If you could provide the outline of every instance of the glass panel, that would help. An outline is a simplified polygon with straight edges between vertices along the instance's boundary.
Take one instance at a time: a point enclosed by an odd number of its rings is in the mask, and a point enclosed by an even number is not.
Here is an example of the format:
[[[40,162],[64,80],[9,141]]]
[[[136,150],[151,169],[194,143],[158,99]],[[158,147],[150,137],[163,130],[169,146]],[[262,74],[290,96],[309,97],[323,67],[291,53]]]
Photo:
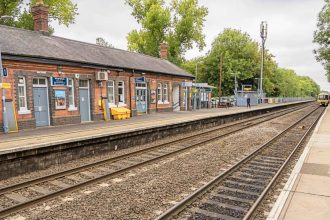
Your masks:
[[[25,97],[19,97],[19,108],[25,108],[26,107],[25,104]]]
[[[123,95],[119,95],[119,102],[124,102],[124,96]]]
[[[121,82],[118,82],[118,86],[123,86],[123,82],[119,81]]]
[[[38,78],[34,78],[33,80],[33,84],[36,85],[40,84],[38,82]]]
[[[24,91],[24,86],[18,86],[18,95],[21,96],[25,96]]]
[[[79,87],[89,88],[88,87],[88,80],[80,80],[79,83]]]
[[[46,85],[46,79],[44,78],[39,78],[39,85]]]
[[[68,96],[69,100],[69,106],[74,106],[74,101],[73,88],[71,87],[69,87],[69,92]]]
[[[68,85],[71,86],[73,85],[73,80],[72,79],[68,79]]]
[[[108,86],[111,87],[109,86],[114,86],[114,81],[108,81]]]

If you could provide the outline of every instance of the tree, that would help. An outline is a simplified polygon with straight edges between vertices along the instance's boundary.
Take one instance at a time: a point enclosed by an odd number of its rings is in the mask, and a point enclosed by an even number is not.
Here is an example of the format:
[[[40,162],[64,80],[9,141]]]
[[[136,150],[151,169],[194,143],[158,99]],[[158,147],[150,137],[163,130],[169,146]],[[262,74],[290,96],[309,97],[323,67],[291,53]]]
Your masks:
[[[319,14],[318,18],[317,29],[314,33],[314,43],[318,43],[320,47],[313,52],[315,52],[317,61],[321,62],[325,68],[327,72],[328,81],[330,81],[330,40],[329,42],[330,36],[330,0],[325,0],[325,4]]]
[[[261,52],[257,42],[253,41],[248,34],[236,29],[230,29],[228,28],[218,35],[212,44],[212,48],[203,59],[201,57],[197,60],[192,60],[184,64],[183,66],[186,70],[191,72],[191,66],[198,65],[199,75],[199,81],[204,81],[218,88],[219,80],[220,59],[222,56],[223,62],[222,90],[224,95],[228,95],[233,94],[234,88],[234,74],[236,74],[241,84],[257,85],[256,80],[259,77],[260,71]],[[264,67],[265,76],[269,76],[272,75],[277,65],[272,59],[272,57],[266,50]],[[271,81],[265,79],[265,92],[272,92],[273,85]],[[195,61],[195,64],[190,63]]]
[[[96,40],[96,44],[102,46],[107,47],[114,48],[112,44],[108,42],[103,38],[102,37],[98,37]]]
[[[214,39],[211,50],[205,56],[192,59],[183,63],[182,67],[189,72],[195,75],[197,69],[197,81],[209,83],[217,88],[213,93],[216,97],[218,95],[220,56],[223,60],[223,76],[222,87],[223,95],[232,95],[234,92],[234,73],[237,76],[239,84],[248,84],[253,86],[254,90],[257,90],[258,81],[257,80],[260,76],[261,52],[258,43],[252,40],[248,34],[239,30],[227,28]],[[281,96],[286,97],[309,96],[314,96],[318,94],[320,90],[319,86],[310,78],[305,76],[298,76],[294,71],[289,69],[279,68],[272,55],[268,50],[265,51],[264,74],[264,90],[268,96]]]
[[[158,57],[159,55],[159,44],[166,41],[169,45],[169,59],[173,62],[179,64],[183,61],[185,52],[193,47],[194,43],[202,50],[205,46],[205,37],[202,32],[203,27],[206,15],[208,14],[208,10],[204,7],[198,5],[198,0],[171,0],[170,5],[166,5],[164,0],[126,0],[127,4],[132,7],[132,15],[141,26],[141,30],[134,30],[129,33],[127,37],[129,50]]]
[[[13,16],[15,20],[7,21],[0,21],[0,24],[21,28],[33,30],[33,18],[31,12],[31,6],[36,5],[36,0],[30,0],[30,3],[26,6],[29,6],[26,8],[23,0],[0,0],[0,16],[6,15]],[[77,5],[72,2],[72,0],[44,0],[45,5],[49,6],[49,19],[54,20],[63,25],[68,26],[74,22],[77,14]],[[50,27],[51,33],[53,28]]]

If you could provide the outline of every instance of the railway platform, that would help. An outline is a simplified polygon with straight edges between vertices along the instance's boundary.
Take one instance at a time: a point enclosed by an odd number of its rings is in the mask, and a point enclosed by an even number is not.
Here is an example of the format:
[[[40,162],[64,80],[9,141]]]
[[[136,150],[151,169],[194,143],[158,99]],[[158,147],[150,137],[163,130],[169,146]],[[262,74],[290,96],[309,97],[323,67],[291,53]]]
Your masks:
[[[294,102],[290,103],[270,104],[264,104],[257,106],[252,106],[250,109],[242,107],[204,109],[196,111],[188,111],[150,114],[134,117],[128,120],[113,120],[106,122],[94,122],[75,125],[68,125],[52,127],[46,127],[19,131],[18,133],[0,134],[0,155],[6,153],[15,152],[26,149],[37,148],[48,146],[49,144],[62,143],[69,141],[79,141],[83,139],[89,139],[94,137],[98,137],[102,135],[108,135],[131,131],[142,130],[150,128],[182,123],[197,120],[240,113],[249,112],[264,109],[270,109],[279,106],[283,106],[298,103],[300,102]]]
[[[52,165],[62,164],[77,159],[105,153],[148,143],[177,134],[181,134],[221,125],[225,123],[260,115],[265,113],[287,108],[302,104],[310,101],[296,102],[276,104],[265,104],[253,107],[250,109],[239,107],[224,109],[208,109],[190,112],[182,112],[160,113],[134,117],[129,120],[102,122],[86,123],[78,125],[70,125],[58,127],[52,127],[21,131],[20,133],[5,134],[0,135],[0,178],[6,178],[46,168]]]
[[[276,202],[268,216],[267,220],[289,220],[293,219],[306,220],[325,220],[329,219],[330,213],[330,109],[328,107],[315,129],[308,143],[291,174],[287,182],[276,201]]]

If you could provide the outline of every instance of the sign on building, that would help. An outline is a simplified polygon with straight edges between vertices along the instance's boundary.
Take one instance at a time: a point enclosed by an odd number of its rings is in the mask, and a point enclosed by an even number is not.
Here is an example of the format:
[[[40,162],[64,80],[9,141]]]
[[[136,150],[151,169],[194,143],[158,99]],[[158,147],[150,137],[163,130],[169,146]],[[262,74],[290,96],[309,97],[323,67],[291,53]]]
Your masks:
[[[182,82],[182,87],[192,87],[192,82]]]
[[[68,84],[68,78],[52,77],[51,78],[51,86],[67,86]]]
[[[8,76],[8,72],[7,68],[3,68],[3,77],[7,77]]]
[[[139,77],[136,77],[135,80],[136,83],[141,83],[145,82],[145,77],[143,76]]]

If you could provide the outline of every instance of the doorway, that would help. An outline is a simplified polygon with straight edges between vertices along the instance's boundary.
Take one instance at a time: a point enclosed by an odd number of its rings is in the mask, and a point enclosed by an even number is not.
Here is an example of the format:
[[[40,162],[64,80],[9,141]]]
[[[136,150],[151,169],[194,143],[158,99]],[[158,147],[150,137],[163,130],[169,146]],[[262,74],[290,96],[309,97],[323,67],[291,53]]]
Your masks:
[[[34,110],[34,114],[36,122],[36,126],[39,127],[48,126],[50,125],[49,112],[48,88],[47,80],[46,78],[33,78],[33,96]]]
[[[173,85],[172,97],[173,103],[172,102],[173,110],[174,111],[180,111],[180,86],[178,85]]]
[[[79,87],[80,105],[80,112],[81,122],[86,122],[91,121],[90,110],[90,96],[89,85],[89,81],[87,80],[79,80]]]
[[[143,114],[147,113],[147,86],[145,82],[140,82],[142,83],[136,83],[136,104],[137,114]]]

